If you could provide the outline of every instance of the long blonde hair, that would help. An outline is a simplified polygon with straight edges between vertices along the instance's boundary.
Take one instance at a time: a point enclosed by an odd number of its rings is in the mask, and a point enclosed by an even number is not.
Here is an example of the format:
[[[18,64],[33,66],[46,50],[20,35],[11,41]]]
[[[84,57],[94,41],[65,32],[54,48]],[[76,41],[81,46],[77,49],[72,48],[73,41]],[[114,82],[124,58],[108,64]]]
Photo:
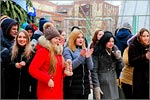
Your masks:
[[[49,47],[50,55],[50,63],[49,72],[48,70],[49,74],[55,74],[56,72],[56,63],[58,63],[60,62],[57,62],[56,55],[62,55],[62,51],[63,49],[61,45],[52,45]],[[62,57],[62,64],[64,64],[63,55]]]
[[[32,54],[32,47],[30,43],[30,38],[28,32],[24,30],[22,30],[18,32],[16,37],[15,40],[12,50],[11,60],[14,60],[17,56],[19,48],[19,45],[17,40],[20,33],[23,32],[25,35],[27,40],[27,44],[25,46],[25,50],[23,54],[23,56],[27,58],[27,59],[31,59],[30,58]]]
[[[56,45],[51,43],[51,41],[46,39],[45,36],[41,36],[38,40],[39,44],[45,48],[49,51],[50,58],[48,59],[50,59],[50,63],[48,73],[51,75],[55,74],[56,70],[56,63],[58,63],[56,57],[56,55],[62,55],[63,48],[62,45]],[[62,65],[64,63],[63,56],[62,57]]]
[[[84,37],[84,33],[80,30],[75,30],[71,32],[69,38],[68,43],[68,47],[73,51],[77,50],[76,49],[76,40],[79,34],[82,34]],[[82,50],[83,49],[87,48],[85,46],[85,39],[84,42],[82,46]]]

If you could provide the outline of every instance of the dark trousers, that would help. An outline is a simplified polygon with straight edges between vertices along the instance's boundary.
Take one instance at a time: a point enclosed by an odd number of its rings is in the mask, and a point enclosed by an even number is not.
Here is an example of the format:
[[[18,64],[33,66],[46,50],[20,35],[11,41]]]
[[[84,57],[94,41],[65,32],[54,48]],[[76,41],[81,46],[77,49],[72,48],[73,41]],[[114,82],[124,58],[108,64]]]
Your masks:
[[[88,95],[76,94],[66,94],[65,96],[64,94],[64,99],[88,99]]]
[[[127,84],[123,83],[120,84],[122,84],[122,88],[126,99],[133,99],[132,92],[132,85]]]

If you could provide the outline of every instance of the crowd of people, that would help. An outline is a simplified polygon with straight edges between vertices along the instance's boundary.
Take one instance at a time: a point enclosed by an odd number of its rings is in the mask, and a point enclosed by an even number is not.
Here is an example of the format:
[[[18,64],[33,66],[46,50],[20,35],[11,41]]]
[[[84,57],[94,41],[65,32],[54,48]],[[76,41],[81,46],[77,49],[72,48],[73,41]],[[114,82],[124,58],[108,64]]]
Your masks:
[[[26,22],[21,25],[15,20],[7,16],[1,16],[0,23],[1,47],[0,45],[1,51],[0,49],[1,56],[0,60],[1,64],[1,98],[4,99],[89,99],[89,94],[94,93],[92,98],[97,100],[104,99],[121,99],[119,89],[122,89],[125,97],[124,99],[149,99],[149,71],[150,49],[149,50],[150,42],[150,31],[145,28],[141,28],[137,34],[133,35],[131,27],[129,23],[125,23],[120,27],[116,29],[115,33],[105,30],[100,29],[94,31],[92,41],[88,44],[85,34],[78,26],[73,26],[70,32],[68,37],[66,37],[66,31],[59,29],[58,30],[52,22],[44,18],[40,18],[38,27],[33,23],[28,23]]]

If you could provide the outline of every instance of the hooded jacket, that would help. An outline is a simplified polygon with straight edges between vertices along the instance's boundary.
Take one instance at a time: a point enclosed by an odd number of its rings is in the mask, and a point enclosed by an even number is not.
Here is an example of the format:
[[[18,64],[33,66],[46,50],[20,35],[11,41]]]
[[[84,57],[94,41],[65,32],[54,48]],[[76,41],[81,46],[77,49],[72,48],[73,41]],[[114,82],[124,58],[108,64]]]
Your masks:
[[[3,32],[4,37],[10,40],[10,41],[14,39],[15,38],[10,35],[10,30],[13,25],[19,25],[18,22],[13,19],[9,18],[7,18],[1,23],[1,27]]]
[[[10,30],[13,25],[17,25],[19,23],[17,22],[13,19],[9,18],[7,18],[3,20],[1,24],[0,32],[1,40],[0,40],[1,42],[0,49],[1,47],[0,51],[1,59],[0,59],[2,71],[1,72],[2,78],[1,76],[2,80],[2,86],[1,84],[2,90],[1,88],[2,94],[2,98],[7,98],[6,94],[7,94],[6,92],[10,90],[6,90],[6,84],[5,80],[6,82],[6,77],[8,74],[7,67],[8,69],[11,59],[10,61],[11,56],[10,58],[11,49],[13,48],[11,48],[14,42],[14,36],[13,38],[10,34]]]
[[[115,43],[123,55],[123,53],[124,49],[128,46],[127,43],[127,41],[132,35],[130,30],[125,28],[120,28],[122,29],[118,29],[116,34],[115,37]]]

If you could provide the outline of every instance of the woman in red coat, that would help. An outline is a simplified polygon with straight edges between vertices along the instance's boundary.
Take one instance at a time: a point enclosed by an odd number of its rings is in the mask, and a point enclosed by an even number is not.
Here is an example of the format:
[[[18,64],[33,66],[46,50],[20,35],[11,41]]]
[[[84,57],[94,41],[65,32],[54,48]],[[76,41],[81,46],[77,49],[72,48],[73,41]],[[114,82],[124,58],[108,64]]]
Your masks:
[[[59,33],[56,28],[52,27],[46,27],[44,31],[44,36],[41,36],[38,40],[37,50],[35,55],[30,65],[29,69],[29,73],[38,80],[37,93],[38,99],[63,99],[63,86],[64,68],[64,60],[63,62],[62,52],[63,48],[59,45]],[[71,68],[70,66],[69,68]]]

